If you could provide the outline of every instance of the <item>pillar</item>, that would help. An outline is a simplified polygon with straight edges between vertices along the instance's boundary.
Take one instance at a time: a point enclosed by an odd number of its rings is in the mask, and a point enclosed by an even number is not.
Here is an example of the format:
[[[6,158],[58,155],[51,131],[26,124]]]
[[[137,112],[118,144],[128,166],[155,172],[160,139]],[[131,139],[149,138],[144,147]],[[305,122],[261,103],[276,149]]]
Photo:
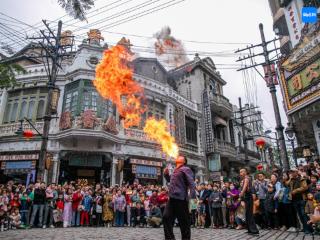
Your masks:
[[[55,153],[53,154],[52,165],[52,177],[51,181],[52,183],[56,183],[58,182],[59,170],[59,153]]]
[[[116,184],[116,180],[117,166],[118,160],[116,156],[113,156],[112,165],[111,180],[111,186],[114,186]]]

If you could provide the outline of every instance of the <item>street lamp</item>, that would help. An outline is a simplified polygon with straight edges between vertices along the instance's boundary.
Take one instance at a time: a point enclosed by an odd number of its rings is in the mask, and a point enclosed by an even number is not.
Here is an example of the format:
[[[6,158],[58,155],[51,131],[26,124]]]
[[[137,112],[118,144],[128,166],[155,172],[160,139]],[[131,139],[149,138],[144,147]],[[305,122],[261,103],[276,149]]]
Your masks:
[[[287,125],[287,128],[285,130],[286,135],[289,141],[291,142],[293,158],[295,162],[296,168],[298,165],[297,158],[295,152],[295,147],[294,143],[295,139],[295,134],[294,129],[292,123],[289,122]]]

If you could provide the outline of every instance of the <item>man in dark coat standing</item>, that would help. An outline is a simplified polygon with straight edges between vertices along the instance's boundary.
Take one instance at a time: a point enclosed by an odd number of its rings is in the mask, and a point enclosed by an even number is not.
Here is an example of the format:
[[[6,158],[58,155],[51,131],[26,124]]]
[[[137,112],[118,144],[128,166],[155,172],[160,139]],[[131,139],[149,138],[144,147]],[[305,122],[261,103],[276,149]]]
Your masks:
[[[173,227],[174,221],[177,217],[178,220],[182,237],[183,240],[190,240],[191,238],[190,217],[188,205],[188,188],[190,191],[190,197],[195,199],[196,195],[195,188],[195,184],[192,170],[187,166],[187,159],[183,156],[179,156],[176,160],[176,167],[170,177],[168,168],[165,168],[164,172],[164,176],[169,183],[170,181],[169,192],[169,200],[166,205],[163,216],[163,220],[165,239],[168,240],[174,240],[175,238],[173,231]]]

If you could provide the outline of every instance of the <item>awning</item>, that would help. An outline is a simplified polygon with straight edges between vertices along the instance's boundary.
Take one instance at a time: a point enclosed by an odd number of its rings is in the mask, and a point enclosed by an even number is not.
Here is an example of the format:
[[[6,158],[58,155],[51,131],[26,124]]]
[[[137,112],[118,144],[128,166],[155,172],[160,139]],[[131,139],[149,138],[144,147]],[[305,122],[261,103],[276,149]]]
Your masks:
[[[215,125],[220,125],[226,127],[227,127],[227,123],[223,118],[219,117],[216,116],[214,119],[214,120]]]

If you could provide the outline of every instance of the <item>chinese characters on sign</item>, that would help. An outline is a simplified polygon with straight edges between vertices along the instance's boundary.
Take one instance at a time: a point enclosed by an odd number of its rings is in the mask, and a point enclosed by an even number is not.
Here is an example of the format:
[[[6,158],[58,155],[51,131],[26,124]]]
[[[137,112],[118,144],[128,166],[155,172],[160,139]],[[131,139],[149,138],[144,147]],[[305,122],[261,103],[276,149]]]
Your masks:
[[[287,82],[288,94],[289,100],[291,105],[296,103],[300,101],[306,97],[319,91],[320,87],[320,59],[312,63],[303,70],[294,75],[290,78],[289,78]]]
[[[272,84],[274,85],[278,85],[278,79],[275,67],[275,65],[276,64],[272,63],[270,65],[271,76],[269,76],[268,69],[268,65],[263,65],[263,66],[265,77],[264,76],[267,85],[268,87],[272,85]]]

